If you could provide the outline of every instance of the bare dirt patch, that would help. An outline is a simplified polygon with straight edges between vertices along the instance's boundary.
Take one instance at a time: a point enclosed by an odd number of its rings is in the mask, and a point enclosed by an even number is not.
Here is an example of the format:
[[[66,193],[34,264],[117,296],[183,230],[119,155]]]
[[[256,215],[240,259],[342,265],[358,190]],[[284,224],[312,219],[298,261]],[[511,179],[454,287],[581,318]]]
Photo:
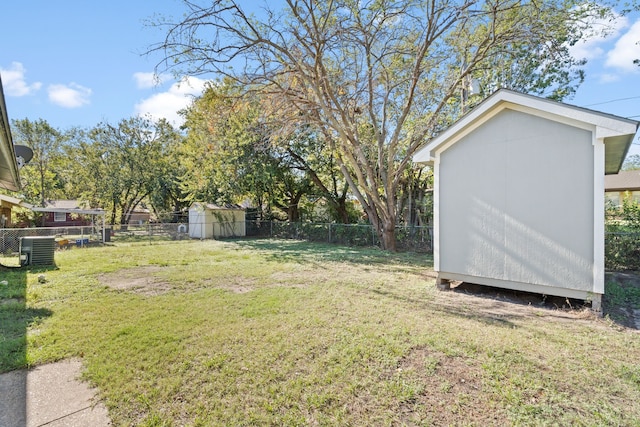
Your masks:
[[[215,285],[216,288],[226,291],[239,294],[249,293],[255,289],[255,280],[248,278],[238,277],[223,284],[217,283]]]
[[[485,286],[462,282],[452,283],[451,292],[441,292],[443,310],[479,317],[491,322],[509,324],[510,320],[538,317],[550,317],[560,320],[594,320],[600,316],[590,309],[590,303],[580,300]],[[629,272],[607,272],[606,277],[606,292],[603,298],[603,308],[602,315],[623,327],[640,330],[640,272],[633,271]]]
[[[480,285],[463,282],[452,283],[451,291],[439,293],[443,300],[442,309],[446,311],[454,311],[458,314],[481,318],[492,324],[503,324],[510,327],[512,320],[531,318],[549,317],[559,320],[573,321],[583,319],[593,320],[599,316],[590,310],[590,305],[581,300],[558,297]]]
[[[423,391],[413,399],[403,403],[399,409],[404,421],[410,424],[421,421],[427,421],[433,425],[508,425],[507,418],[494,407],[488,399],[490,395],[482,390],[482,370],[473,364],[471,360],[459,357],[451,357],[437,351],[433,351],[425,347],[417,347],[401,360],[394,374],[400,376],[407,374],[416,379],[424,386]],[[427,409],[428,420],[413,420],[414,408],[417,404]]]
[[[158,266],[143,266],[119,270],[115,272],[98,275],[98,280],[103,284],[115,290],[132,292],[145,295],[157,295],[165,293],[172,289],[172,285],[167,281],[156,274],[164,269]]]
[[[313,284],[326,280],[327,277],[324,271],[321,274],[314,270],[308,270],[310,271],[305,271],[301,278],[301,272],[278,272],[271,274],[270,278],[273,280],[273,286],[280,287],[305,288]]]

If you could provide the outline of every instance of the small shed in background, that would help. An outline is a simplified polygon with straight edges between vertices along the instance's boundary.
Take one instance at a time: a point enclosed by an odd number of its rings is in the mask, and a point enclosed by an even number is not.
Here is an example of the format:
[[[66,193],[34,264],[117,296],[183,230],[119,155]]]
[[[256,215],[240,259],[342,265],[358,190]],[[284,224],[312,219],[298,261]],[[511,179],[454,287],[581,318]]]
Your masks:
[[[207,239],[223,237],[241,237],[246,235],[245,209],[238,205],[229,204],[222,206],[209,203],[203,203],[197,202],[192,204],[189,210],[189,236],[192,238]]]
[[[507,90],[499,90],[415,153],[414,162],[434,165],[434,265],[440,286],[447,286],[449,281],[459,281],[592,301],[592,308],[598,310],[604,289],[604,175],[617,174],[638,128],[639,122]]]

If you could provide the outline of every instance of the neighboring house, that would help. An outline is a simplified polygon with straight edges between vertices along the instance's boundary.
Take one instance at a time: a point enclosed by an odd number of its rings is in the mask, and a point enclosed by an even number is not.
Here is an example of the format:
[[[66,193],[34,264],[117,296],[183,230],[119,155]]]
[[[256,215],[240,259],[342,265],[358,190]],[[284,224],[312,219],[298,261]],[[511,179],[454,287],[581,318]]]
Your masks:
[[[133,225],[139,225],[148,224],[150,220],[151,216],[149,209],[140,208],[136,208],[130,215],[128,220],[128,224]]]
[[[223,206],[207,203],[193,203],[189,209],[189,236],[192,238],[207,239],[221,237],[238,237],[246,235],[245,209],[237,205],[228,204]]]
[[[0,81],[0,188],[5,190],[18,191],[20,188],[20,182],[17,161],[9,125],[1,79]]]
[[[445,289],[451,280],[592,301],[592,309],[599,310],[604,287],[604,175],[618,173],[638,127],[638,122],[549,100],[500,89],[431,141],[414,155],[414,162],[434,165],[434,268],[438,274],[438,285]]]
[[[621,206],[625,200],[631,200],[640,203],[640,170],[632,170],[628,171],[621,171],[617,174],[613,175],[607,175],[605,178],[605,198],[607,201],[615,206]]]
[[[12,208],[21,206],[21,200],[16,198],[11,197],[6,195],[0,194],[0,228],[8,228],[12,226],[11,218],[12,216]]]
[[[45,207],[32,209],[43,213],[43,217],[41,225],[45,227],[63,227],[88,226],[92,224],[92,220],[85,212],[89,207],[76,200],[53,200],[47,201]]]

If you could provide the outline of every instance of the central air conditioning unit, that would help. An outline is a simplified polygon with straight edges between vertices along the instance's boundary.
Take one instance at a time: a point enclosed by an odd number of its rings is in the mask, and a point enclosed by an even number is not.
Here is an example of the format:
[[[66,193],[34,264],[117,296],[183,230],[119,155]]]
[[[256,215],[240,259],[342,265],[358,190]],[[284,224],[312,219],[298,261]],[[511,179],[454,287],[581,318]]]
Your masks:
[[[20,253],[20,266],[43,265],[54,265],[55,237],[51,236],[29,236],[20,238],[19,255]]]

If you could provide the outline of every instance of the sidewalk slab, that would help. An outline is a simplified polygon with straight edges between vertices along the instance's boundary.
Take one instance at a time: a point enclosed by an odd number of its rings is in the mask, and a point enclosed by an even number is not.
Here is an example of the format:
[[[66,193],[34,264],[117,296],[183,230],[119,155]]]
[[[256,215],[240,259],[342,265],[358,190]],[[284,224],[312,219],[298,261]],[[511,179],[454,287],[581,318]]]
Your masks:
[[[40,366],[27,370],[15,371],[0,375],[0,426],[7,427],[37,427],[41,426],[54,427],[76,427],[85,426],[106,427],[111,425],[106,408],[101,402],[96,399],[96,391],[90,388],[87,383],[80,381],[82,363],[78,360],[69,360]]]

